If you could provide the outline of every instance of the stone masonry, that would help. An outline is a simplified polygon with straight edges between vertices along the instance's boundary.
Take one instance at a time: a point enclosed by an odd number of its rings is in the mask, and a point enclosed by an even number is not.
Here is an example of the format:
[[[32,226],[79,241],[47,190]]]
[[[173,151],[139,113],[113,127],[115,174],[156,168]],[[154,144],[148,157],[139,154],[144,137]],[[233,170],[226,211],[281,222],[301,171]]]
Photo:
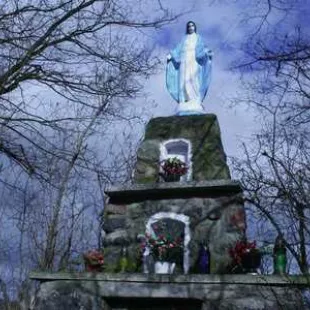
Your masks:
[[[160,117],[151,119],[146,128],[145,136],[138,151],[136,169],[134,178],[136,183],[154,183],[158,182],[159,163],[160,153],[160,144],[165,141],[178,138],[187,139],[191,142],[192,148],[192,168],[193,166],[192,180],[196,181],[226,179],[230,179],[230,174],[229,169],[226,163],[226,156],[223,149],[219,125],[216,116],[211,113],[206,115]]]
[[[142,310],[240,310],[244,309],[251,310],[305,309],[302,300],[302,289],[309,286],[309,278],[289,276],[239,275],[226,274],[230,261],[228,250],[238,240],[245,236],[246,225],[242,191],[239,182],[231,180],[221,141],[219,126],[215,115],[199,115],[195,116],[176,116],[152,119],[147,126],[144,139],[138,151],[136,167],[133,184],[111,187],[106,190],[107,200],[104,211],[104,241],[105,273],[58,273],[54,274],[32,273],[31,278],[40,282],[40,288],[35,297],[32,309],[41,310]],[[155,274],[142,264],[140,246],[138,236],[145,233],[151,224],[157,222],[166,220],[179,231],[184,231],[184,248],[183,263],[178,266],[174,274],[166,275]],[[175,155],[185,159],[190,170],[179,182],[165,182],[160,176],[160,161]],[[196,264],[199,242],[208,242],[211,253],[211,274],[205,275],[197,274]],[[128,250],[125,269],[121,269],[121,252],[125,246]]]
[[[230,262],[228,250],[236,241],[244,237],[245,229],[245,215],[241,188],[239,183],[231,180],[230,174],[222,144],[219,126],[215,115],[208,114],[206,115],[162,117],[151,120],[146,128],[145,136],[138,151],[136,167],[134,178],[135,184],[123,186],[110,187],[106,192],[109,200],[104,212],[105,250],[105,262],[109,271],[117,271],[122,246],[127,246],[131,265],[131,271],[141,271],[141,266],[137,261],[137,253],[139,249],[138,235],[145,233],[147,220],[153,215],[164,212],[168,214],[184,215],[188,217],[190,222],[189,265],[189,272],[195,272],[195,266],[198,256],[199,242],[208,242],[211,253],[211,273],[225,273]],[[191,173],[189,180],[172,183],[164,182],[159,178],[161,153],[165,141],[187,141],[189,162]]]
[[[238,310],[301,310],[306,309],[302,302],[301,291],[309,283],[306,277],[255,276],[247,275],[188,275],[184,276],[132,274],[47,274],[35,273],[30,277],[41,282],[41,287],[32,309],[41,310],[136,310]]]
[[[106,233],[105,242],[105,263],[110,270],[117,270],[117,263],[120,257],[121,247],[125,245],[129,250],[130,261],[134,262],[139,248],[138,235],[145,232],[146,222],[153,214],[160,212],[169,212],[187,215],[190,219],[191,240],[189,248],[190,252],[190,271],[194,270],[197,259],[199,243],[206,240],[209,244],[212,257],[211,273],[225,273],[230,260],[227,249],[244,235],[245,225],[242,191],[238,182],[228,180],[217,181],[191,182],[182,184],[174,183],[164,183],[149,185],[134,185],[126,187],[114,187],[107,190],[110,200],[105,210],[105,221],[104,225]],[[137,266],[133,266],[133,271],[140,271]]]

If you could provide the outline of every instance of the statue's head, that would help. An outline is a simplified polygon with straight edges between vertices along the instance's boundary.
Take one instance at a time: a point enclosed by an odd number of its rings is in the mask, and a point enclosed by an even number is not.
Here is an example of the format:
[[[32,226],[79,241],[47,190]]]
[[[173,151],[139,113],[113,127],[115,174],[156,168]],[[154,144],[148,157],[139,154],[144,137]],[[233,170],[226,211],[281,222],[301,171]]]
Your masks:
[[[192,21],[188,21],[186,25],[186,34],[191,34],[195,32],[196,34],[197,29],[196,24]]]

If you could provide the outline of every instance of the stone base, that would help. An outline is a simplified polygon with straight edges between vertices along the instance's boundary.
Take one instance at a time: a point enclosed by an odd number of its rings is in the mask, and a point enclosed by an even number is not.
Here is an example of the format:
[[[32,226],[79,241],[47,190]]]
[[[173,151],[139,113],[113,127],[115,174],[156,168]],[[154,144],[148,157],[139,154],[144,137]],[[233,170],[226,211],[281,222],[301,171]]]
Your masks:
[[[221,309],[234,310],[242,309],[255,310],[262,309],[267,310],[288,309],[304,309],[302,302],[301,289],[308,284],[308,279],[301,277],[294,277],[239,275],[189,275],[185,276],[159,275],[125,274],[92,274],[88,273],[76,274],[53,274],[33,273],[30,278],[41,281],[40,289],[36,297],[36,305],[34,309],[41,310],[63,310],[67,309],[74,310],[82,309],[86,310],[97,309],[105,310],[120,309],[124,310],[145,309],[199,309],[203,310],[210,309],[214,310]]]
[[[177,107],[176,114],[180,116],[185,115],[200,115],[205,113],[205,112],[201,103],[200,100],[190,100],[192,101],[184,102],[180,102]]]
[[[200,243],[204,241],[208,243],[211,254],[211,274],[228,273],[227,269],[230,262],[229,249],[239,240],[243,238],[246,227],[242,191],[239,183],[231,180],[215,180],[209,181],[178,183],[139,184],[124,186],[115,186],[105,190],[110,200],[105,208],[104,221],[104,229],[106,234],[104,244],[106,272],[118,271],[117,263],[120,259],[122,246],[127,246],[129,258],[132,264],[126,271],[135,272],[142,271],[138,262],[137,256],[140,246],[137,236],[145,233],[147,224],[150,218],[162,213],[168,214],[172,216],[189,217],[190,240],[188,244],[189,258],[184,257],[183,272],[197,273],[197,263]]]
[[[226,156],[222,144],[220,130],[216,115],[212,114],[205,114],[201,115],[192,115],[182,116],[160,117],[151,119],[146,128],[145,136],[137,152],[137,161],[134,176],[135,183],[155,183],[160,181],[159,174],[159,164],[161,156],[161,146],[168,141],[178,139],[184,139],[190,142],[191,148],[191,154],[190,158],[192,169],[190,179],[194,181],[198,181],[224,179],[230,179],[230,172],[226,162]]]

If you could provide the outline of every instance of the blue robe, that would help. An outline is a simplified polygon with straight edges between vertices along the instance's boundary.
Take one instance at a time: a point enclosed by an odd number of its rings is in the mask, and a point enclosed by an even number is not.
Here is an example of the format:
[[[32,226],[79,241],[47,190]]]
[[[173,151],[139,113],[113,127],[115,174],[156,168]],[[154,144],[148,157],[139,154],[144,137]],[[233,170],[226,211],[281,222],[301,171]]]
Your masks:
[[[170,53],[172,58],[167,64],[166,73],[166,85],[169,92],[175,101],[180,102],[180,92],[179,87],[180,71],[181,55],[185,41],[186,37],[185,36],[175,49]],[[202,36],[197,35],[197,41],[195,49],[195,54],[199,69],[199,83],[200,85],[199,90],[201,101],[201,103],[204,99],[208,90],[211,74],[211,61],[210,57],[206,54],[205,50],[205,46],[201,37]]]

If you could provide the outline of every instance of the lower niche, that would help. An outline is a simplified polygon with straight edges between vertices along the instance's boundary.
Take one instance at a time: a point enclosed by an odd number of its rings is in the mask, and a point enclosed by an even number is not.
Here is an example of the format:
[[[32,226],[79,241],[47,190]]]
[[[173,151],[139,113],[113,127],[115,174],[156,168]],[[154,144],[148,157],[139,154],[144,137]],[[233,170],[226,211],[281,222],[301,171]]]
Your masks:
[[[202,301],[195,299],[178,299],[156,298],[109,298],[105,299],[106,305],[105,309],[112,310],[202,310]]]

